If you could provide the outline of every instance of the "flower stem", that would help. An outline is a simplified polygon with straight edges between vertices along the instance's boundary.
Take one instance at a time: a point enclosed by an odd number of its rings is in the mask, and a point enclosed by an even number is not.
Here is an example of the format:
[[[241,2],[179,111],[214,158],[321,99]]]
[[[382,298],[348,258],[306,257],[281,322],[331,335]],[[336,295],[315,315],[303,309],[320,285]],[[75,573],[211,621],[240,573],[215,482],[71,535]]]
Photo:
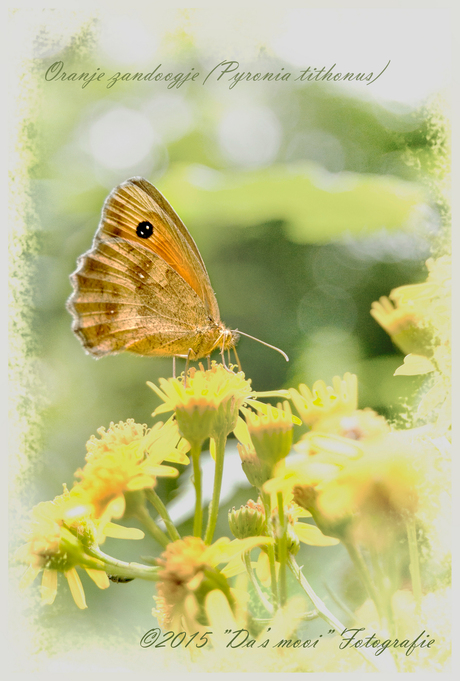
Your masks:
[[[169,539],[167,535],[159,528],[153,520],[145,507],[140,507],[136,512],[136,516],[143,524],[145,528],[149,533],[161,546],[165,547],[169,544]]]
[[[105,571],[116,576],[131,578],[138,578],[150,581],[156,581],[159,579],[158,574],[159,567],[147,566],[132,562],[128,563],[114,558],[104,553],[98,548],[98,547],[86,548],[87,553],[102,561],[109,570]]]
[[[341,636],[346,631],[346,627],[331,613],[324,603],[318,596],[309,583],[292,555],[289,555],[287,562],[294,575],[311,600],[319,616]],[[390,654],[383,660],[381,655],[378,659],[363,648],[356,648],[357,652],[360,654],[379,671],[397,671],[394,661]]]
[[[216,455],[213,494],[209,510],[208,519],[204,541],[207,545],[211,545],[217,521],[223,472],[225,448],[227,439],[226,434],[219,433],[215,440],[216,448]]]
[[[288,557],[287,562],[294,575],[309,597],[319,615],[334,629],[340,634],[344,631],[345,627],[328,609],[322,600],[317,595],[306,578],[303,574],[294,557],[291,555]]]
[[[269,544],[267,547],[267,553],[269,561],[273,605],[275,609],[278,607],[278,594],[277,581],[275,557],[275,552],[273,544]],[[263,502],[267,527],[270,528],[271,520],[271,505],[270,496],[261,490],[259,490]]]
[[[416,612],[420,613],[421,606],[422,592],[420,572],[418,546],[416,534],[416,529],[414,521],[410,521],[406,523],[410,561],[410,572],[411,576],[413,593],[416,605]]]
[[[344,544],[355,567],[363,583],[370,598],[371,598],[375,605],[380,618],[381,620],[383,615],[379,596],[370,577],[366,564],[361,554],[355,545],[351,542],[347,541],[343,541]]]
[[[203,510],[202,509],[202,477],[200,464],[201,444],[193,443],[191,449],[191,453],[193,468],[193,482],[195,489],[195,510],[193,532],[194,536],[201,537],[202,531]]]
[[[286,525],[286,520],[284,510],[284,504],[282,492],[277,493],[279,528],[280,537],[277,537],[278,543],[278,554],[280,567],[279,572],[279,584],[280,604],[282,608],[285,605],[287,600],[287,581],[286,576],[287,548]]]
[[[379,596],[380,605],[381,609],[385,616],[386,620],[386,625],[388,626],[391,636],[395,636],[395,625],[392,604],[391,584],[389,579],[385,574],[382,568],[379,555],[375,550],[371,549],[370,554],[373,569],[374,581],[377,587],[377,592]]]
[[[274,611],[273,607],[266,598],[262,591],[260,586],[255,576],[251,563],[250,556],[250,552],[244,552],[244,560],[247,572],[254,589],[258,596],[265,609],[272,615]]]
[[[163,520],[167,529],[169,535],[172,541],[180,540],[181,538],[178,532],[171,519],[166,507],[154,489],[146,489],[145,492],[147,498],[152,504]]]

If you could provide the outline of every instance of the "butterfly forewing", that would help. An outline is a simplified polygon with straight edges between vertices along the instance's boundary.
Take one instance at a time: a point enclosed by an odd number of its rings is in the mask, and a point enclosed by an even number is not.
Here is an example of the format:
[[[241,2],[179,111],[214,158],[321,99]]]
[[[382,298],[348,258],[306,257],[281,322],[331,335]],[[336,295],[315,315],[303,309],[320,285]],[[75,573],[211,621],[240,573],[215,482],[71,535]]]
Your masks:
[[[188,355],[195,358],[209,355],[216,346],[231,347],[236,339],[222,324],[216,299],[205,267],[195,243],[182,222],[167,201],[152,185],[142,178],[132,178],[114,189],[105,201],[99,226],[91,249],[78,259],[78,268],[71,277],[74,291],[68,302],[68,308],[74,318],[73,329],[82,342],[86,350],[97,357],[126,350],[145,355]]]
[[[203,260],[194,241],[183,223],[167,201],[156,188],[142,178],[132,178],[115,189],[106,200],[103,210],[101,223],[95,238],[103,240],[108,237],[120,237],[143,245],[165,260],[177,273],[181,275],[207,306],[210,314],[216,321],[220,320],[218,307]],[[151,223],[153,230],[149,238],[141,238],[137,233],[138,226],[143,223]]]

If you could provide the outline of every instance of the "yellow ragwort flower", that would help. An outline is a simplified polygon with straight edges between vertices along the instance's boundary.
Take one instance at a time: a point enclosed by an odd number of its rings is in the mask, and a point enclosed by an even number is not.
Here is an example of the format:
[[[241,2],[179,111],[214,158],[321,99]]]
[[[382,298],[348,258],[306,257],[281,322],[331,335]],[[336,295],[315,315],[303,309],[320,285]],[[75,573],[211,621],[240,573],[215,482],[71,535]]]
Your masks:
[[[245,415],[246,421],[239,417],[233,432],[239,441],[237,447],[242,463],[242,468],[250,483],[259,489],[271,476],[276,463],[287,456],[291,448],[293,423],[301,424],[300,420],[292,415],[289,403],[285,401],[283,405],[278,404],[276,408],[269,404],[265,404],[252,402],[252,406],[257,409],[257,413],[243,407],[241,411]]]
[[[290,389],[291,398],[302,420],[305,424],[313,427],[334,415],[349,415],[357,409],[358,398],[357,393],[357,378],[355,374],[346,373],[342,379],[336,375],[333,379],[333,386],[328,386],[321,380],[315,382],[311,390],[304,384],[299,385],[299,391],[293,388]]]
[[[406,355],[403,364],[397,368],[394,375],[401,376],[430,374],[430,388],[423,397],[417,409],[417,415],[420,419],[432,421],[436,418],[436,425],[438,432],[442,433],[449,429],[451,421],[450,377],[451,373],[451,255],[446,255],[437,259],[429,258],[426,263],[429,274],[425,282],[418,284],[402,286],[391,291],[390,296],[395,306],[386,298],[381,298],[379,303],[373,303],[371,313],[381,326],[391,335],[392,339]],[[405,327],[398,325],[398,319],[404,317],[407,323]]]
[[[289,403],[286,400],[283,405],[278,404],[276,409],[270,405],[265,405],[264,413],[257,413],[248,409],[243,408],[247,426],[251,441],[256,453],[260,460],[267,463],[272,468],[280,460],[285,458],[289,453],[292,445],[293,429],[293,418],[300,424],[299,420],[292,416]]]
[[[425,262],[429,273],[427,279],[424,283],[404,286],[391,290],[390,297],[398,307],[414,311],[418,318],[420,326],[430,326],[436,337],[442,342],[450,339],[451,284],[451,255],[446,255],[436,259],[430,258]]]
[[[231,590],[223,574],[217,567],[221,563],[227,563],[236,556],[256,546],[271,543],[268,537],[253,537],[242,540],[236,539],[232,541],[226,537],[221,538],[208,547],[200,537],[186,537],[169,544],[157,562],[162,568],[159,574],[160,580],[157,584],[156,610],[154,613],[157,617],[161,626],[180,631],[183,626],[188,632],[197,627],[197,619],[202,613],[205,596],[214,589],[220,589],[232,608],[234,604]]]
[[[317,507],[323,515],[331,519],[341,518],[347,515],[359,515],[361,524],[369,517],[372,523],[378,522],[387,525],[391,521],[394,525],[399,520],[413,516],[417,509],[418,499],[418,487],[421,482],[421,448],[423,443],[418,440],[417,431],[394,431],[380,440],[366,445],[364,455],[358,459],[349,462],[339,471],[335,477],[320,487],[320,493],[317,498]]]
[[[199,371],[194,368],[189,370],[186,377],[159,379],[160,388],[150,382],[147,383],[164,402],[155,410],[154,415],[174,410],[181,435],[191,442],[201,444],[206,438],[231,432],[235,427],[239,410],[245,403],[252,404],[257,394],[251,389],[251,383],[241,371],[230,370],[213,361],[209,370],[204,370],[201,364]]]
[[[278,490],[293,494],[295,501],[311,512],[318,526],[325,534],[349,539],[351,533],[358,540],[379,547],[385,545],[394,535],[402,521],[413,516],[418,507],[419,487],[421,480],[423,442],[417,430],[391,432],[380,438],[359,442],[348,441],[348,452],[345,448],[346,440],[324,436],[324,450],[317,455],[302,456],[278,464],[274,477],[264,485],[264,490],[272,494]]]
[[[349,439],[359,442],[382,437],[390,431],[389,425],[384,418],[371,409],[358,409],[357,376],[347,372],[342,379],[336,375],[333,379],[333,386],[327,386],[323,380],[315,382],[311,391],[306,385],[299,385],[299,391],[294,389],[290,390],[293,401],[304,423],[310,426],[310,431],[302,437],[300,441],[294,445],[294,450],[307,454],[313,454],[329,452],[332,457],[343,450],[349,456],[356,452],[356,448],[350,445]]]
[[[78,535],[84,537],[91,533],[96,536],[96,528],[91,529],[90,507],[81,504],[66,491],[52,501],[39,503],[32,509],[29,529],[26,534],[27,542],[15,553],[18,559],[28,564],[28,568],[21,581],[21,588],[28,586],[43,569],[43,574],[41,588],[42,602],[48,604],[53,603],[57,592],[58,572],[62,572],[66,578],[76,605],[81,609],[87,608],[83,587],[75,566],[82,566],[99,588],[104,589],[109,586],[109,580],[105,572],[96,568],[103,567],[102,563],[86,554],[84,545]],[[77,537],[71,530],[77,530]]]
[[[124,493],[154,488],[157,477],[176,477],[179,471],[174,467],[162,465],[161,461],[170,460],[188,464],[188,458],[180,448],[180,436],[174,423],[156,424],[150,431],[132,421],[111,426],[107,432],[99,428],[100,440],[93,436],[87,444],[88,452],[86,465],[75,473],[81,480],[74,486],[74,493],[79,495],[92,505],[95,518],[107,520],[123,517],[126,505]]]

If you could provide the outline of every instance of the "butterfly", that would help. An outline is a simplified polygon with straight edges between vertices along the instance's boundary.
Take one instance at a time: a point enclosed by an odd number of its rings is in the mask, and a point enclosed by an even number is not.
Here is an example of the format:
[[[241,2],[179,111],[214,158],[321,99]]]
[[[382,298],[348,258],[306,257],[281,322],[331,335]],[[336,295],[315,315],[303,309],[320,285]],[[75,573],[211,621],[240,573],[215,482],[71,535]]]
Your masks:
[[[205,266],[196,244],[185,226],[163,195],[148,181],[140,177],[134,177],[117,186],[107,198],[103,206],[101,219],[90,250],[78,258],[76,271],[70,277],[74,290],[66,305],[73,317],[72,328],[87,352],[97,358],[125,351],[148,356],[186,356],[192,360],[207,356],[218,346],[222,352],[235,346],[239,332],[229,330],[221,321],[217,301]]]

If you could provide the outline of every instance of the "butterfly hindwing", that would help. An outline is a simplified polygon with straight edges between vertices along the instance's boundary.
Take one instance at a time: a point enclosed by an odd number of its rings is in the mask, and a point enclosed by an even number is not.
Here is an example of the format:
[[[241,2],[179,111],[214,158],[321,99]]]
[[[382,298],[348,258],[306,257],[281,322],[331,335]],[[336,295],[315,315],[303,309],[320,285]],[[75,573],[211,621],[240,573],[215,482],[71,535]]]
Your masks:
[[[80,258],[78,270],[71,276],[75,290],[69,301],[68,306],[74,317],[73,329],[89,352],[98,357],[128,349],[148,355],[187,354],[197,327],[209,325],[209,317],[204,304],[195,292],[171,266],[142,245],[122,239],[113,239],[105,241],[100,241],[87,253]],[[176,348],[171,353],[171,343]]]

